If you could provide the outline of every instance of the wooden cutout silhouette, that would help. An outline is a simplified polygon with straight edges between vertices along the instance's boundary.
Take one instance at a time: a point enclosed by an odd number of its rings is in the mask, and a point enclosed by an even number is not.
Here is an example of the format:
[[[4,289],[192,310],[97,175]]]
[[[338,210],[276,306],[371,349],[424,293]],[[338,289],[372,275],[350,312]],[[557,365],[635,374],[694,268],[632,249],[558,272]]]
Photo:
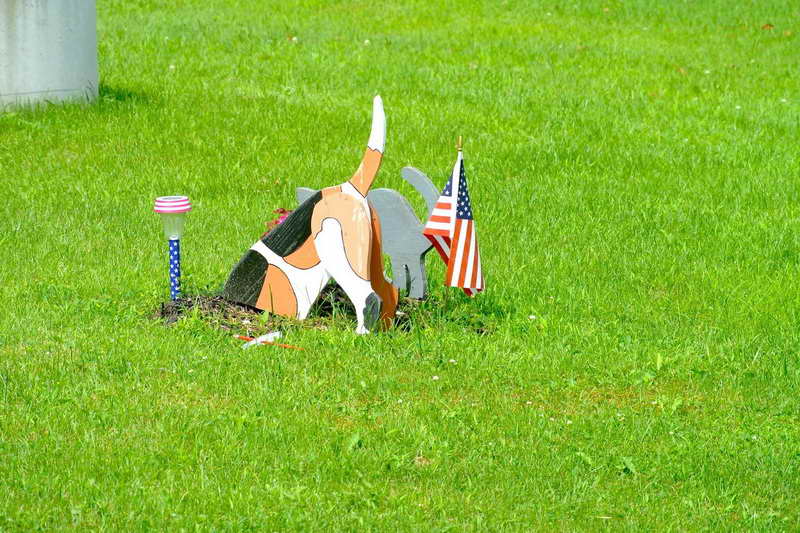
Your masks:
[[[383,250],[391,258],[393,284],[401,290],[406,290],[409,298],[422,299],[427,295],[427,281],[425,267],[425,256],[432,248],[431,242],[422,235],[424,225],[417,216],[408,201],[396,190],[381,188],[369,192],[367,198],[373,213],[377,212],[382,230],[381,235]],[[402,177],[413,186],[425,199],[428,211],[425,220],[429,217],[440,193],[428,177],[415,167],[404,167],[401,172]],[[298,203],[302,203],[315,194],[314,190],[303,187],[297,187],[296,192]]]
[[[251,247],[231,272],[222,293],[226,299],[284,315],[304,319],[322,289],[332,277],[341,286],[355,307],[358,323],[356,332],[362,334],[374,329],[380,319],[383,326],[390,326],[395,315],[398,293],[382,272],[382,244],[379,224],[365,197],[379,169],[385,143],[385,117],[380,97],[376,96],[373,103],[372,129],[362,162],[350,180],[339,186],[327,188],[310,196],[279,225]]]

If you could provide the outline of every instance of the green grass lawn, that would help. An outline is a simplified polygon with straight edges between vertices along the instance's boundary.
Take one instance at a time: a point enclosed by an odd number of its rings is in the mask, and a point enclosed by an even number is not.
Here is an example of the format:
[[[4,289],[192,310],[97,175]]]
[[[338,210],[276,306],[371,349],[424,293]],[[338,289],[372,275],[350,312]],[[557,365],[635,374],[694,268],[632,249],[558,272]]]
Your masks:
[[[130,530],[354,530],[795,530],[800,528],[800,162],[800,8],[790,1],[407,2],[381,5],[355,1],[228,2],[100,0],[98,10],[101,97],[98,102],[0,114],[0,531],[79,529]],[[422,213],[423,202],[398,174],[403,165],[417,165],[442,186],[455,158],[454,138],[462,136],[488,288],[473,301],[441,285],[445,271],[433,252],[427,256],[432,299],[411,315],[411,328],[358,338],[351,316],[334,317],[326,329],[290,325],[285,341],[306,348],[303,352],[264,347],[242,352],[239,341],[196,312],[168,328],[152,314],[167,297],[166,244],[151,202],[156,195],[187,194],[195,201],[183,243],[186,293],[209,294],[217,289],[278,207],[294,207],[294,187],[340,184],[356,169],[368,137],[372,95],[383,96],[388,120],[387,154],[375,186],[400,189]]]

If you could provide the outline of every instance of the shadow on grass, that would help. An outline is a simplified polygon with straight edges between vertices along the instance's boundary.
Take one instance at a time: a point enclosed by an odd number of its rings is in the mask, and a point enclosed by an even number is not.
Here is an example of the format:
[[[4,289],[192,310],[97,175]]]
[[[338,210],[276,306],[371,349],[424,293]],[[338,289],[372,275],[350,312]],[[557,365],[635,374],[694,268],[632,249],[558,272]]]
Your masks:
[[[98,103],[147,103],[149,99],[147,95],[144,93],[125,88],[112,86],[100,82],[99,89],[99,94]]]
[[[58,119],[60,113],[75,113],[86,116],[92,113],[101,113],[113,110],[114,106],[121,104],[126,105],[152,103],[151,99],[145,93],[123,88],[110,86],[101,83],[98,89],[98,98],[90,100],[84,97],[61,100],[49,100],[35,101],[13,105],[6,105],[0,106],[0,126],[22,130],[31,128],[40,129],[47,123]]]

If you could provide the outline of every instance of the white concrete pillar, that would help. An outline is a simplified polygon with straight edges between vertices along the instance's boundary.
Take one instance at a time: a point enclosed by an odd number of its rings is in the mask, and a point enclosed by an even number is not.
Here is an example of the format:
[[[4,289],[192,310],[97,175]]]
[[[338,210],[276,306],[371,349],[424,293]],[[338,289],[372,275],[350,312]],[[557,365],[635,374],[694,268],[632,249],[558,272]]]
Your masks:
[[[18,104],[75,99],[93,100],[98,95],[98,74],[95,0],[0,0],[0,107],[10,104]]]

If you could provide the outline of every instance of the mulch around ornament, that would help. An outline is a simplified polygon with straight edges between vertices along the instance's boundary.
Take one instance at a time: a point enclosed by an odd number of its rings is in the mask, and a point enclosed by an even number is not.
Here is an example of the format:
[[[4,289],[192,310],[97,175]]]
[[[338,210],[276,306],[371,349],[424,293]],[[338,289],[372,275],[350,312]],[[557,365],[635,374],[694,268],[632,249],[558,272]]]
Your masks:
[[[154,318],[163,320],[166,325],[174,324],[184,316],[195,314],[211,325],[235,334],[256,337],[278,329],[285,331],[298,328],[325,330],[329,329],[334,321],[344,319],[353,322],[357,321],[355,311],[343,290],[337,284],[328,284],[304,321],[263,312],[254,308],[229,301],[217,295],[188,295],[173,301],[164,302],[154,314]],[[411,323],[409,316],[420,304],[415,300],[401,297],[399,303],[394,327],[406,331],[410,329]]]

